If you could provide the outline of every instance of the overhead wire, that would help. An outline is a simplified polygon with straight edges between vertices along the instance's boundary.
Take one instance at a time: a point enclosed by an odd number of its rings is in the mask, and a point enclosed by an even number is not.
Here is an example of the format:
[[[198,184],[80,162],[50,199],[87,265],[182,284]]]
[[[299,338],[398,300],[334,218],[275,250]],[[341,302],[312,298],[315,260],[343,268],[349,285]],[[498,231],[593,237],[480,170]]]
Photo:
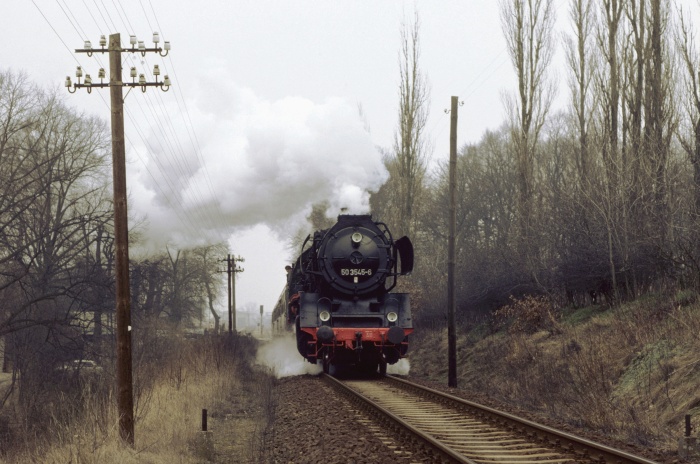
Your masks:
[[[115,0],[112,0],[112,4],[123,25],[126,26],[127,21],[128,23],[128,18],[125,20],[115,2]],[[136,33],[136,32],[129,24],[129,28],[128,26],[127,29],[132,31],[132,32]]]
[[[177,135],[171,120],[168,118],[158,118],[159,111],[154,108],[157,106],[164,108],[163,96],[156,92],[155,100],[159,100],[160,105],[153,102],[153,97],[151,93],[147,93],[145,106],[148,108],[154,120],[158,119],[164,121],[169,128],[170,135],[159,125],[156,126],[166,142],[167,150],[160,139],[161,152],[165,153],[169,150],[174,156],[176,169],[180,172],[180,178],[185,179],[187,185],[191,185],[190,179],[194,178],[194,173],[187,162],[183,161],[185,157],[182,145]],[[133,29],[133,25],[129,19],[128,15],[120,0],[117,0],[123,13],[119,13],[116,3],[112,2],[119,15],[120,19],[125,26]],[[194,189],[191,190],[191,194],[195,203],[203,201],[198,185],[194,182]],[[151,76],[149,59],[143,58],[147,65],[147,73]],[[137,100],[138,104],[143,114],[147,113],[143,109],[140,100]],[[216,223],[210,217],[207,222]],[[160,114],[168,114],[161,110]],[[132,62],[134,58],[128,55]],[[208,219],[201,216],[200,221],[201,224],[201,219]],[[150,19],[147,21],[150,26]]]
[[[168,185],[169,189],[178,201],[180,207],[173,205],[171,201],[171,195],[166,194],[156,177],[150,169],[129,137],[126,137],[132,149],[143,165],[146,171],[153,181],[156,188],[160,193],[184,226],[188,225],[191,230],[196,233],[199,229],[190,217],[183,218],[180,212],[187,211],[178,196],[177,191],[170,181],[162,164],[155,162],[156,166],[161,172],[161,177]],[[64,3],[65,9],[58,2],[56,2],[82,41],[86,34],[68,5]],[[153,147],[142,132],[133,114],[127,109],[126,113],[139,136],[144,146],[150,151],[155,153]],[[53,25],[48,19],[39,6],[32,0],[35,6],[44,19],[78,64],[81,65],[80,61],[76,57]],[[97,27],[102,30],[94,15],[90,14]],[[107,108],[109,108],[109,106],[104,98],[100,93],[100,97]],[[106,11],[107,15],[114,25],[108,10]],[[98,54],[96,54],[99,63],[102,64]],[[102,14],[103,21],[107,24],[106,20]],[[81,36],[81,31],[85,35]]]
[[[93,0],[94,3],[96,7],[100,12],[105,11],[105,14],[106,13],[110,23],[111,23],[112,29],[113,31],[117,31],[118,29],[115,24],[110,14],[109,15],[109,11],[104,4],[104,0],[101,0],[102,6],[102,8],[99,7],[96,0]]]
[[[196,152],[205,171],[205,177],[207,180],[211,195],[215,198],[216,194],[207,165],[204,161],[200,144],[195,131],[193,130],[190,135],[190,139]],[[194,125],[187,105],[184,96],[182,92],[181,87],[177,87],[175,92],[179,94],[182,101],[182,107],[176,97],[176,101],[184,122],[189,134],[189,129],[193,129]],[[149,0],[149,4],[159,31],[163,30],[161,26],[151,0]],[[169,56],[169,60],[171,64],[172,73],[176,80],[178,76],[175,68],[175,64],[170,54]],[[187,115],[187,121],[184,120],[184,115]],[[143,5],[142,0],[139,0],[144,10]],[[184,107],[184,113],[182,110]]]
[[[165,106],[163,96],[159,93],[147,93],[145,95],[145,105],[153,120],[159,120],[163,123],[154,126],[154,130],[161,134],[161,145],[163,148],[162,153],[171,153],[173,165],[179,173],[179,177],[184,180],[184,183],[187,188],[185,191],[191,196],[194,203],[204,204],[205,200],[204,196],[198,183],[193,181],[196,173],[193,169],[192,163],[188,161],[180,139],[177,135],[172,119],[167,117],[167,111],[164,110]],[[211,213],[195,210],[196,214],[200,215],[200,221],[213,224],[217,222]],[[147,58],[143,58],[147,65],[146,72],[150,78],[154,77],[150,71],[151,67]],[[146,110],[141,110],[146,114]]]
[[[204,172],[204,178],[209,188],[209,192],[212,198],[216,196],[214,192],[206,163],[201,153],[201,150],[192,138],[193,133],[196,137],[196,132],[194,132],[191,120],[189,124],[183,119],[184,126],[187,131],[193,151],[197,157],[200,166]],[[168,129],[171,135],[174,139],[180,154],[184,160],[185,154],[185,149],[179,137],[177,137],[175,128],[172,120],[168,119]],[[198,183],[194,183],[194,187],[197,191],[200,200],[204,201],[205,195],[201,187]],[[194,177],[195,173],[192,170],[190,163],[186,162],[184,163],[190,177]],[[161,106],[164,106],[163,95],[157,93],[154,98],[160,101]],[[176,99],[176,103],[180,110],[178,113],[183,114],[180,101]],[[185,113],[189,114],[185,106]],[[150,73],[150,65],[149,70]]]
[[[148,20],[148,15],[144,6],[142,0],[139,0],[139,3],[143,12],[144,16],[149,27],[149,30],[154,30],[151,24],[149,18]],[[160,26],[158,30],[160,31]]]
[[[180,87],[176,87],[176,95],[179,95],[180,99],[179,101],[176,97],[176,102],[180,110],[180,114],[183,120],[184,125],[188,130],[188,134],[194,149],[198,156],[202,165],[205,170],[205,175],[211,195],[215,197],[215,191],[207,165],[204,161],[199,140],[195,131],[193,130],[194,126],[189,109],[186,103],[184,96]],[[178,80],[178,77],[172,57],[169,57],[174,78]],[[187,118],[185,121],[185,115]],[[182,106],[180,103],[181,100]]]
[[[71,25],[82,39],[86,39],[87,38],[87,34],[80,28],[81,30],[80,32],[78,31],[79,23],[77,27],[71,19],[71,16],[75,19],[74,15],[70,12],[70,17],[69,15],[66,11],[61,4],[59,0],[56,0],[56,2],[63,12],[67,19]],[[66,8],[70,10],[68,6],[66,4]],[[63,0],[64,2],[65,4],[65,0]],[[76,22],[77,24],[77,19]]]
[[[185,211],[183,205],[178,200],[179,205],[174,205],[171,200],[171,196],[163,188],[160,182],[153,173],[146,160],[141,155],[133,142],[129,136],[125,134],[125,138],[132,151],[139,160],[148,175],[153,182],[153,186],[160,193],[167,204],[184,226],[188,226],[192,231],[196,231],[197,227],[191,217],[183,217],[181,211]],[[149,145],[148,138],[142,133],[137,121],[130,110],[125,107],[125,113],[131,124],[144,145],[152,152],[154,152],[153,148]],[[168,188],[171,193],[177,192],[175,188],[170,182],[169,176],[161,176]],[[107,108],[110,109],[109,105],[102,94],[98,93]],[[163,169],[157,163],[156,166],[162,173]],[[177,198],[176,194],[174,197]]]
[[[195,203],[206,204],[205,196],[198,182],[189,182],[194,178],[196,173],[191,164],[186,159],[185,150],[174,126],[172,119],[166,117],[167,130],[174,141],[177,151],[173,148],[172,153],[175,157],[177,167],[183,173],[183,177],[191,187],[191,194]],[[199,162],[199,168],[203,173],[203,177],[209,189],[210,196],[213,200],[216,196],[207,166],[198,143],[191,119],[187,122],[183,119],[184,126],[195,154]],[[175,86],[175,101],[179,109],[178,113],[182,116],[184,114],[190,115],[180,86]],[[214,214],[208,211],[199,213],[208,216],[208,222],[212,225],[212,229],[220,232],[222,224],[222,214]],[[161,108],[165,108],[164,95],[156,93],[154,97],[149,95],[148,99],[151,104],[153,98],[157,99]],[[156,22],[164,40],[167,36],[160,24],[152,4],[150,4]],[[145,19],[152,30],[150,20],[143,4],[140,0]],[[147,73],[151,75],[151,67],[148,59],[144,57],[147,67]],[[173,75],[177,81],[177,76],[173,68]],[[172,55],[168,55],[173,66]],[[220,208],[220,203],[214,202],[216,206]],[[178,100],[178,93],[182,101]],[[176,158],[179,153],[181,159]]]
[[[34,5],[37,9],[46,22],[53,31],[57,37],[68,51],[76,62],[80,65],[82,64],[73,53],[73,50],[71,50],[56,30],[48,19],[44,14],[40,7],[38,6],[34,0],[31,0]]]
[[[189,191],[194,203],[205,204],[204,197],[199,186],[196,182],[191,182],[195,174],[186,159],[184,151],[171,119],[165,117],[164,122],[169,128],[170,134],[176,142],[174,146],[165,131],[159,126],[159,130],[167,141],[170,147],[170,151],[175,161],[175,166],[186,185],[191,187]],[[211,197],[215,199],[215,196],[204,160],[200,152],[195,148],[195,153],[199,159],[200,165],[205,174],[205,180],[210,187]],[[215,226],[217,222],[217,217],[221,217],[221,215],[216,216],[209,212],[203,212],[196,210],[202,217],[202,219],[211,224],[214,230],[221,229]],[[157,111],[153,108],[159,104],[153,102],[153,97],[149,94],[146,98],[146,105],[155,119]],[[120,18],[124,24],[128,23],[129,27],[133,27],[128,19],[128,15],[123,8],[124,16],[120,14]],[[150,64],[145,56],[141,59],[146,63],[146,74],[152,77],[150,70]],[[154,98],[158,100],[161,108],[165,107],[162,94]],[[189,136],[191,128],[185,124]],[[146,13],[146,19],[150,27],[150,22]],[[145,9],[141,2],[142,9],[145,13]],[[160,27],[156,14],[155,19]],[[176,99],[176,103],[180,106],[180,102]],[[175,145],[180,149],[175,151]],[[128,58],[133,62],[133,57]],[[174,86],[179,90],[180,86]],[[117,0],[121,6],[120,0]],[[155,16],[155,10],[152,9]],[[116,6],[113,0],[112,3]]]
[[[193,175],[191,169],[187,170],[183,165],[184,153],[178,153],[176,146],[181,144],[173,128],[168,133],[163,126],[172,127],[172,122],[167,116],[160,92],[155,92],[156,98],[153,92],[144,92],[144,99],[134,97],[133,101],[142,115],[152,121],[157,121],[161,123],[152,125],[151,129],[155,136],[155,145],[148,140],[139,129],[142,139],[152,155],[150,159],[158,167],[174,196],[184,199],[189,189],[176,189],[168,175],[169,169],[162,160],[162,156],[169,153],[171,161],[170,167],[174,167],[178,174],[178,179],[184,180],[184,187],[190,186]],[[202,214],[199,210],[195,209],[192,213],[199,216],[197,223],[201,224],[213,222],[211,218]],[[130,107],[126,106],[126,111],[129,115],[135,127],[139,127],[136,118]],[[202,200],[196,198],[197,191],[190,193],[195,203]],[[153,98],[161,99],[160,105],[153,102]],[[179,202],[183,211],[187,210],[181,200]],[[147,71],[150,77],[150,71]]]
[[[97,20],[87,5],[85,0],[82,0],[83,5],[88,12],[92,18],[99,31],[103,30],[103,28],[99,25]],[[108,26],[104,29],[109,29],[109,28],[103,15],[102,17],[103,21],[104,21],[106,26]],[[100,13],[101,15],[101,10]]]
[[[494,56],[492,60],[483,68],[477,74],[457,95],[465,95],[461,99],[465,102],[478,91],[490,79],[498,72],[509,59],[506,46]],[[443,134],[447,127],[443,120],[439,119],[433,122],[431,129],[428,133],[434,133],[435,127],[439,125],[439,131],[433,136],[436,138]],[[562,6],[566,4],[567,0],[559,0],[559,4],[554,7],[555,14],[558,13]],[[489,69],[496,64],[494,69]],[[450,82],[454,82],[457,78]],[[558,0],[552,0],[555,2]]]

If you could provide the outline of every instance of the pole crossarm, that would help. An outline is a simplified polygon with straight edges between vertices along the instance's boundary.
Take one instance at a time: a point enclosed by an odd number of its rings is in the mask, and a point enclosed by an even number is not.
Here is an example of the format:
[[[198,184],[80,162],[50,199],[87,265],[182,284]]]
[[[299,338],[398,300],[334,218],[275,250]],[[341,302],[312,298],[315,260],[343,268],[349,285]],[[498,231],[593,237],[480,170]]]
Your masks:
[[[141,49],[131,47],[133,48],[121,49],[121,53],[141,53],[144,57],[146,53],[153,52],[157,53],[164,57],[168,55],[169,48],[165,49],[160,47],[149,48],[145,48]],[[107,53],[110,51],[104,48],[96,49],[89,48],[91,49],[75,49],[75,53],[85,53],[91,56],[95,53]]]
[[[155,82],[147,82],[144,74],[137,74],[136,68],[132,67],[130,71],[132,82],[123,82],[121,75],[121,68],[116,80],[109,83],[105,83],[106,74],[104,68],[100,68],[98,76],[100,83],[93,83],[90,74],[86,74],[82,83],[83,71],[81,65],[77,67],[75,75],[79,82],[73,83],[70,76],[66,76],[65,87],[70,93],[74,93],[79,89],[84,87],[90,94],[93,88],[105,88],[115,84],[124,87],[141,87],[142,92],[146,92],[146,87],[158,87],[163,91],[168,91],[172,84],[168,75],[164,75],[163,80],[159,82],[160,68],[156,63],[152,73],[155,78]],[[137,41],[135,36],[131,35],[131,48],[122,48],[119,41],[111,42],[109,48],[106,47],[107,43],[105,36],[101,36],[100,43],[101,48],[95,49],[91,47],[90,41],[85,41],[85,47],[81,49],[75,49],[75,53],[86,53],[89,57],[96,53],[108,53],[112,54],[131,53],[140,53],[143,57],[148,53],[157,53],[161,56],[166,57],[170,49],[170,44],[167,40],[162,48],[157,45],[160,40],[158,32],[154,32],[153,39],[154,47],[146,48],[141,41]]]
[[[135,82],[129,83],[123,83],[116,83],[124,87],[141,87],[143,92],[145,92],[147,87],[161,87],[163,91],[168,91],[169,86],[163,82],[153,82],[139,83]],[[107,88],[111,85],[108,83],[90,84],[80,83],[75,83],[72,85],[74,89],[86,88],[89,94],[93,88]],[[71,91],[69,88],[69,93],[74,93],[75,90]]]

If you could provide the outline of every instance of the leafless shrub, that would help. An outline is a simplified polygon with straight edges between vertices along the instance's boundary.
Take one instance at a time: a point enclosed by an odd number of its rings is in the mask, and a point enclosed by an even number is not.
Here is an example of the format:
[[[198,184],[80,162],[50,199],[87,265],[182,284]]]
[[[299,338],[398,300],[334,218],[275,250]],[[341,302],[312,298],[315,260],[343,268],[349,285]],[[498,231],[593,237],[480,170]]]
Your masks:
[[[580,334],[578,339],[574,340],[573,349],[568,350],[566,359],[567,371],[571,381],[569,385],[570,393],[569,403],[563,405],[573,417],[579,418],[581,425],[609,431],[614,429],[616,409],[612,401],[612,395],[614,387],[614,380],[618,375],[614,354],[608,349],[602,334],[591,331],[586,333]]]
[[[494,318],[497,326],[504,327],[508,327],[509,332],[514,333],[520,332],[530,334],[540,330],[545,330],[551,334],[561,333],[561,328],[559,322],[559,316],[550,300],[544,296],[534,296],[528,295],[521,299],[517,299],[511,295],[510,300],[510,304],[502,307],[494,313]]]

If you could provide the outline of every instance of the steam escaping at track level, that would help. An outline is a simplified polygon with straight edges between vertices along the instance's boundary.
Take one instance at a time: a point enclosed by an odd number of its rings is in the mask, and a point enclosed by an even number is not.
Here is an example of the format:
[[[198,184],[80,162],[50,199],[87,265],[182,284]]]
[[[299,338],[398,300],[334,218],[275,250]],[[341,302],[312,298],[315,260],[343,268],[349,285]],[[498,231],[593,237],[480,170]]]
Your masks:
[[[410,370],[410,363],[408,358],[402,358],[396,363],[392,365],[387,366],[387,374],[397,375],[401,375],[405,376],[409,374]]]
[[[296,345],[296,341],[293,334],[287,334],[283,336],[276,337],[260,346],[256,358],[257,364],[270,368],[278,379],[286,377],[304,375],[316,375],[322,372],[322,366],[309,364],[305,360],[297,351]]]

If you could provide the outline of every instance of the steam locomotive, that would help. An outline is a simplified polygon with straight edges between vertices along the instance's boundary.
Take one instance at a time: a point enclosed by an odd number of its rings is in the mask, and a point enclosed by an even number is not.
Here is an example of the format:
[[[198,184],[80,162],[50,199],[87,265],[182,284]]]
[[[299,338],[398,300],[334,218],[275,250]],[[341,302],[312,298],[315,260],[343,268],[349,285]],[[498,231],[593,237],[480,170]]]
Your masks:
[[[324,372],[328,373],[332,366],[349,366],[365,371],[385,374],[387,365],[396,363],[408,351],[408,335],[413,331],[409,295],[405,293],[391,293],[397,282],[398,276],[411,274],[413,267],[413,247],[409,238],[404,236],[395,241],[385,223],[373,221],[371,215],[340,215],[335,225],[328,229],[317,231],[307,237],[293,266],[287,266],[287,283],[272,314],[272,327],[278,331],[295,331],[298,352],[312,364],[322,363]]]

